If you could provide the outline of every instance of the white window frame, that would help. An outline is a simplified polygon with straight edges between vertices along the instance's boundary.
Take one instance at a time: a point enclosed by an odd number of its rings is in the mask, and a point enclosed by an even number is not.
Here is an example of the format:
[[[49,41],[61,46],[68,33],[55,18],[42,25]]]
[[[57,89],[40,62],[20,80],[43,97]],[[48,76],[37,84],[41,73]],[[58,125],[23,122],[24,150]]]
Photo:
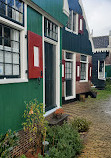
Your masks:
[[[80,82],[88,82],[88,56],[87,56],[83,54],[80,54],[86,56],[87,60],[86,58],[86,61],[81,61],[80,59]],[[85,63],[86,65],[86,80],[81,80],[81,63]]]
[[[99,68],[100,66],[100,60],[98,60],[98,79],[103,80],[105,80],[105,60],[104,63],[104,74],[102,79],[100,76]]]
[[[65,56],[65,61],[71,61],[73,63],[72,76],[73,77],[72,80],[72,93],[73,95],[72,96],[68,96],[67,98],[66,93],[66,80],[64,83],[64,92],[65,100],[68,100],[76,98],[76,76],[75,78],[76,74],[76,53],[75,52],[65,51],[64,55],[65,53],[64,58]],[[71,59],[67,59],[66,57],[66,53],[72,53],[73,54],[73,58]]]
[[[28,79],[26,71],[27,71],[27,39],[25,37],[27,34],[27,6],[24,2],[24,18],[25,24],[24,22],[24,27],[13,22],[9,20],[2,17],[0,17],[0,23],[10,27],[14,29],[16,29],[20,31],[20,74],[21,74],[20,78],[13,78],[9,79],[5,78],[4,79],[0,79],[0,84],[18,83],[23,82],[28,82]]]
[[[72,18],[71,25],[71,29],[70,29],[66,27],[65,26],[65,30],[73,33],[77,35],[78,35],[78,19],[79,15],[72,10],[71,9]],[[76,25],[75,23],[76,27],[75,25],[75,31],[73,31],[73,13],[77,15],[75,15],[76,17]]]

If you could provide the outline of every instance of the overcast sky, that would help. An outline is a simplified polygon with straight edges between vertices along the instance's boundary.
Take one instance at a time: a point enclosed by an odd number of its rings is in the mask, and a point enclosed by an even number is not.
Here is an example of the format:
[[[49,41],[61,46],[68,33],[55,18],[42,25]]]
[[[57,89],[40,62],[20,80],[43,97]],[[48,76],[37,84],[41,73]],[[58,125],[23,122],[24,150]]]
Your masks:
[[[111,30],[111,0],[82,0],[86,15],[88,23],[90,29],[90,33],[93,28],[93,36],[100,36],[107,35],[109,34],[109,30]]]

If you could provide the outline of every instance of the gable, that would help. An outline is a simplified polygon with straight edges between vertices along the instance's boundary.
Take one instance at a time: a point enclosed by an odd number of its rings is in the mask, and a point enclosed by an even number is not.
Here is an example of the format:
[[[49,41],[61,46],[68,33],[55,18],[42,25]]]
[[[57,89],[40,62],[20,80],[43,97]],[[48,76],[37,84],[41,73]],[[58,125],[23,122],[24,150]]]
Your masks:
[[[69,31],[68,30],[64,28],[63,31],[63,38],[62,43],[63,49],[75,52],[82,53],[88,55],[92,55],[92,41],[90,36],[89,29],[87,23],[86,17],[84,11],[83,6],[80,0],[68,0],[69,4],[69,8],[73,10],[75,12],[80,16],[82,15],[83,19],[83,33],[78,32],[77,34],[72,31],[73,30]],[[78,27],[79,29],[79,24]]]
[[[68,18],[66,14],[64,14],[63,9],[63,2],[65,1],[61,0],[30,0],[33,2],[41,8],[55,19],[61,23],[63,25],[65,25],[67,21],[67,17]]]
[[[82,15],[82,9],[78,1],[79,0],[68,0],[69,5],[69,9],[74,11],[75,12],[81,15]]]

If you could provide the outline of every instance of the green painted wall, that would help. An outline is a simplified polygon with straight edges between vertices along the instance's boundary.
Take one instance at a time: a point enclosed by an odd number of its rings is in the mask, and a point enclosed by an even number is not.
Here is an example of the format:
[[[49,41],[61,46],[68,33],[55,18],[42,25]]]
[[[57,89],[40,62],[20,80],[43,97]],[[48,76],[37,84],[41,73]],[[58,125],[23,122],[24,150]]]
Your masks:
[[[67,17],[63,12],[63,0],[32,0],[32,1],[45,11],[49,14],[54,18],[60,22],[61,24],[65,25],[68,19]]]
[[[109,66],[105,66],[106,77],[111,77],[111,65],[107,65]]]
[[[27,24],[28,30],[29,30],[41,36],[42,36],[42,15],[35,11],[35,10],[28,6],[27,11],[27,15],[28,19],[27,20],[28,26]]]
[[[4,133],[9,129],[16,130],[16,131],[21,129],[22,127],[23,118],[23,114],[25,107],[24,101],[29,101],[35,99],[33,98],[37,98],[37,99],[40,103],[43,102],[43,80],[42,78],[39,85],[39,83],[37,79],[33,79],[26,83],[14,83],[10,84],[0,85],[0,133]],[[28,30],[32,31],[37,34],[42,35],[42,16],[38,13],[29,7],[28,8],[27,12],[28,16]]]
[[[42,102],[43,98],[42,93],[43,95],[42,88],[43,82],[42,78],[39,86],[38,81],[37,79],[32,79],[34,80],[31,80],[27,83],[20,83],[12,84],[0,85],[0,133],[3,133],[9,129],[16,130],[18,130],[22,128],[21,123],[22,125],[23,119],[23,114],[25,106],[24,101],[29,101],[35,98],[37,98],[39,102]]]

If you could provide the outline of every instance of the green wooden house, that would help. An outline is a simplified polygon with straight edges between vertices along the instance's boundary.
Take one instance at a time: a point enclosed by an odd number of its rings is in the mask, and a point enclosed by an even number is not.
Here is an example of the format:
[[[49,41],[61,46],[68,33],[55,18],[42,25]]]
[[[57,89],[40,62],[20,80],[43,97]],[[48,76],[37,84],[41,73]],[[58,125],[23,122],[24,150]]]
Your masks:
[[[47,116],[51,113],[56,109],[60,107],[62,103],[62,29],[65,25],[68,19],[69,9],[67,0],[5,0],[0,0],[0,133],[5,133],[9,129],[15,130],[19,130],[22,128],[23,114],[25,107],[24,101],[28,101],[32,100],[36,97],[39,102],[44,104],[44,108],[46,112],[45,116]]]

